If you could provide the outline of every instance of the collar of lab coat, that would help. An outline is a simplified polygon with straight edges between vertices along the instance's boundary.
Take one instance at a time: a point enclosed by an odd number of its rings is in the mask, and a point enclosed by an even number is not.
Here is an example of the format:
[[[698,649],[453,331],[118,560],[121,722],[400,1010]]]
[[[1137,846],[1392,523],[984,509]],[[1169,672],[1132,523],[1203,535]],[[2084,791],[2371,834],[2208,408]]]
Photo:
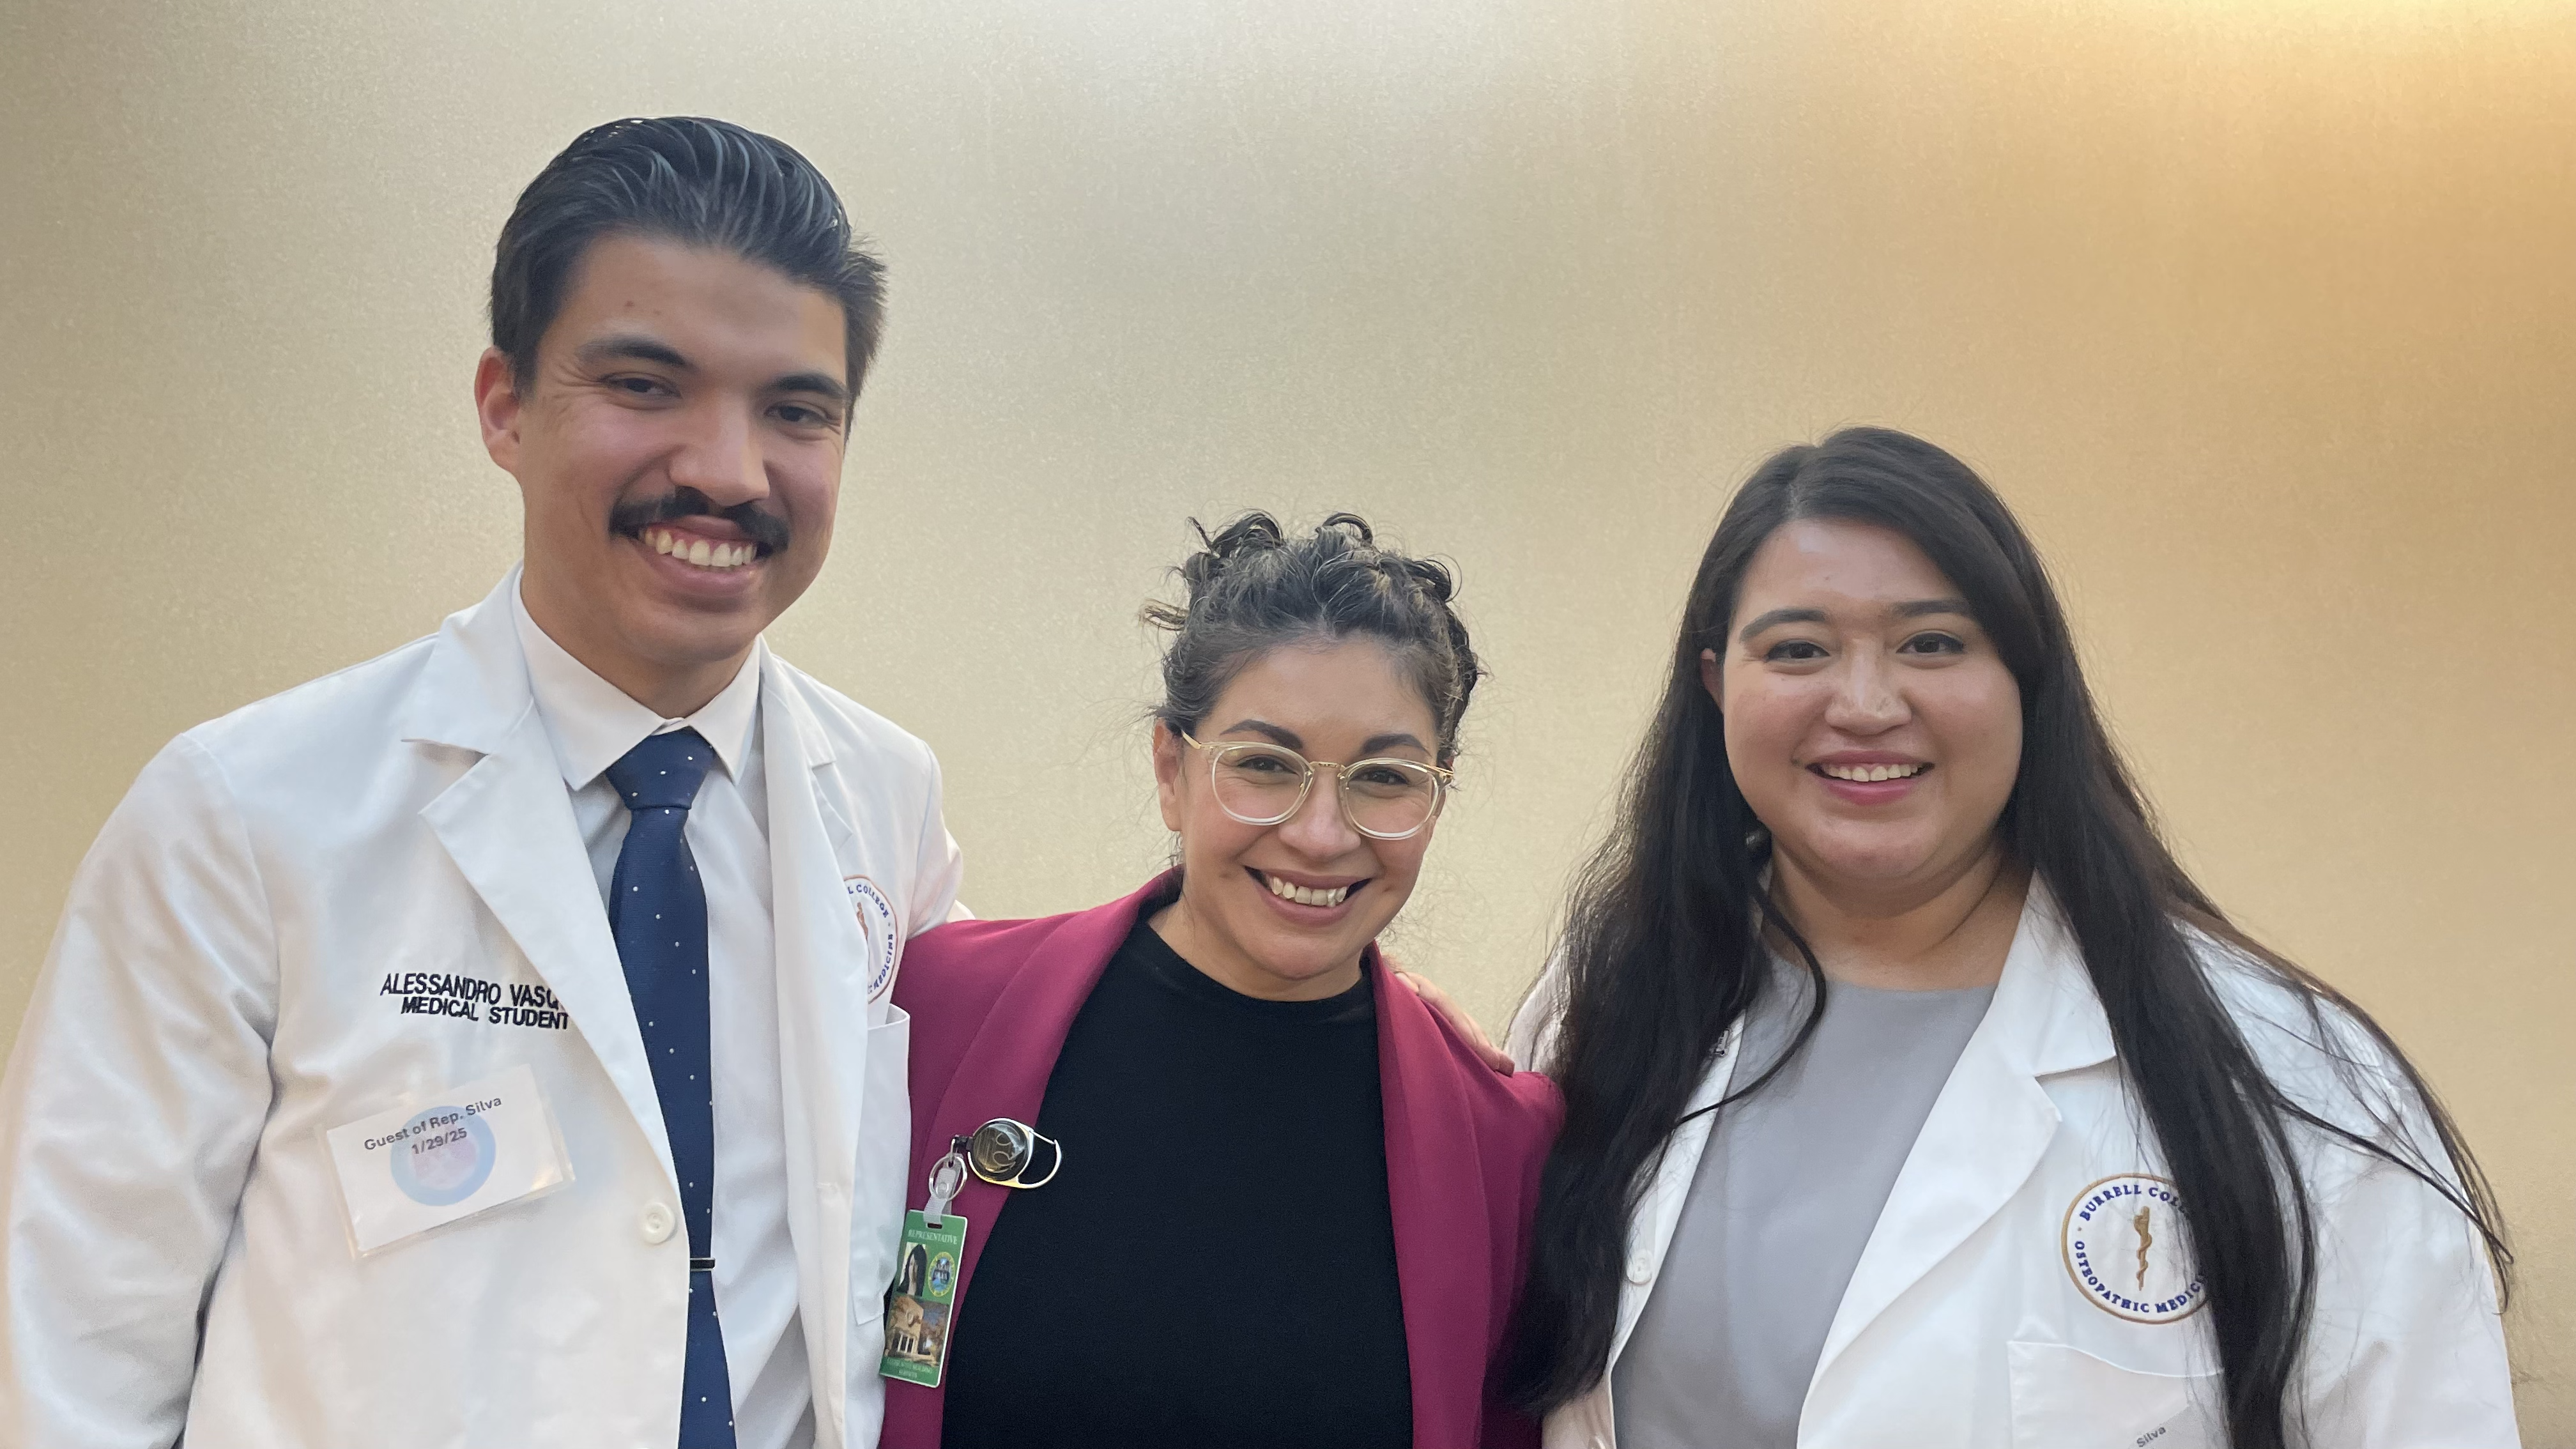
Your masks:
[[[400,716],[400,737],[407,742],[440,745],[487,755],[497,754],[531,717],[535,704],[525,659],[517,638],[511,602],[519,586],[522,570],[516,565],[483,601],[449,616],[433,639],[428,660]]]
[[[2045,880],[2034,877],[1988,1020],[1998,1025],[1998,1047],[2025,1041],[2029,1049],[2020,1063],[2027,1075],[2037,1078],[2096,1065],[2116,1056],[2108,1023],[2063,910]]]
[[[484,600],[447,618],[433,641],[430,658],[402,713],[400,736],[404,741],[442,745],[486,755],[496,754],[536,707],[529,660],[518,631],[520,566],[515,565]],[[732,700],[723,717],[748,725],[759,702],[782,701],[799,716],[793,733],[813,751],[805,760],[814,767],[832,762],[829,741],[795,691],[778,688],[777,662],[764,643],[757,644],[745,672],[759,674],[759,687],[751,700]],[[739,774],[739,758],[748,743],[747,732],[718,729],[725,738],[711,738],[731,771]],[[574,765],[558,758],[557,765],[569,777]]]

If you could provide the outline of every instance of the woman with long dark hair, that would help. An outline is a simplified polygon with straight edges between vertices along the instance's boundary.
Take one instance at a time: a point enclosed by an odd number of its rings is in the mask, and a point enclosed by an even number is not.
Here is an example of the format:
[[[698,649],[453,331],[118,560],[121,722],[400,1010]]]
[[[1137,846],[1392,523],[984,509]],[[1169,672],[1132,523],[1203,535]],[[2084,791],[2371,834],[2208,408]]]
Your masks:
[[[1823,1449],[1827,1446],[2485,1446],[2517,1443],[2498,1309],[2505,1245],[2483,1177],[2423,1079],[2361,1009],[2234,927],[2161,842],[2093,704],[2042,562],[2000,498],[1955,457],[1901,432],[1856,428],[1770,458],[1732,500],[1698,568],[1659,712],[1632,768],[1622,817],[1578,884],[1561,950],[1511,1033],[1516,1054],[1557,1077],[1568,1117],[1544,1176],[1533,1260],[1504,1387],[1546,1420],[1550,1449]]]

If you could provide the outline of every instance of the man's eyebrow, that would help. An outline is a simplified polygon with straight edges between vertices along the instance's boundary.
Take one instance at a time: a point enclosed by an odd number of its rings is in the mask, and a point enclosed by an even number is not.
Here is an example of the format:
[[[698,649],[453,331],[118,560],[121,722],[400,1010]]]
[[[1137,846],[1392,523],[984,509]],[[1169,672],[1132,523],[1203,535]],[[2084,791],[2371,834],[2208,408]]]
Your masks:
[[[583,343],[575,354],[583,361],[592,363],[616,360],[648,362],[683,369],[690,369],[694,366],[674,348],[651,337],[637,334],[612,334]]]
[[[839,379],[819,372],[800,372],[778,378],[770,386],[770,391],[777,393],[808,393],[828,398],[837,405],[846,406],[851,400],[850,390]]]

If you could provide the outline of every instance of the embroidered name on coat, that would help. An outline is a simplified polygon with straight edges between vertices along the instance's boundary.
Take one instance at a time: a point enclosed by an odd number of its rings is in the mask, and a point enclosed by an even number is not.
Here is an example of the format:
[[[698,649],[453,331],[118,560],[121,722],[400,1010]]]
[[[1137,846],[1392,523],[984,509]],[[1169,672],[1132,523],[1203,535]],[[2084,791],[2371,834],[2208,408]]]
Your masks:
[[[570,1028],[569,1012],[545,985],[530,983],[507,983],[455,973],[406,972],[385,974],[378,995],[398,999],[397,1014],[446,1017],[482,1024],[562,1031]]]

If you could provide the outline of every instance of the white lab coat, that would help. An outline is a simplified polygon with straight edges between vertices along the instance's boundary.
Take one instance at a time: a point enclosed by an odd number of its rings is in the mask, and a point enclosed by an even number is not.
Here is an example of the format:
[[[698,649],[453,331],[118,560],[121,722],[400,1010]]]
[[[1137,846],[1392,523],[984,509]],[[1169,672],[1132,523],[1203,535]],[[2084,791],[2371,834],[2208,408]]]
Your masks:
[[[2035,883],[1990,1007],[1944,1086],[1899,1175],[1841,1301],[1803,1403],[1800,1449],[1883,1449],[1904,1444],[2022,1449],[2197,1449],[2226,1443],[2214,1406],[2215,1359],[2205,1312],[2142,1322],[2100,1306],[2077,1281],[2067,1242],[2075,1204],[2104,1179],[2163,1174],[2077,949],[2045,887]],[[2302,1384],[2309,1443],[2342,1449],[2495,1449],[2519,1444],[2489,1259],[2465,1218],[2422,1183],[2378,1159],[2300,1128],[2298,1153],[2320,1212],[2319,1280]],[[2294,997],[2207,942],[2203,962],[2274,1079],[2333,1121],[2367,1127],[2360,1099],[2337,1078]],[[1712,1126],[1704,1113],[1674,1133],[1634,1219],[1612,1350],[1614,1365],[1653,1290]],[[1608,1374],[1594,1391],[1548,1417],[1546,1449],[1612,1449],[1616,1437]],[[1551,968],[1510,1032],[1516,1057],[1544,1065],[1561,1011],[1562,977]],[[1731,1032],[1688,1106],[1717,1103],[1730,1087],[1738,1036]],[[2406,1107],[2418,1140],[2440,1151],[2418,1108]],[[2395,1078],[2378,1071],[2370,1091],[2393,1103]],[[2354,1027],[2341,1049],[2376,1059]]]
[[[186,732],[149,763],[81,866],[0,1092],[0,1444],[78,1449],[232,1449],[536,1446],[667,1449],[677,1435],[690,1253],[654,1086],[595,878],[528,679],[507,596],[517,576],[424,640]],[[950,915],[961,869],[926,746],[762,650],[760,663],[789,1208],[819,1445],[863,1449],[877,1442],[882,1288],[892,1277],[908,1161],[907,1020],[888,999],[902,940]],[[531,1067],[570,1154],[571,1184],[357,1257],[324,1131],[523,1065]],[[413,970],[544,985],[570,1010],[569,1031],[401,1013],[379,983]]]

